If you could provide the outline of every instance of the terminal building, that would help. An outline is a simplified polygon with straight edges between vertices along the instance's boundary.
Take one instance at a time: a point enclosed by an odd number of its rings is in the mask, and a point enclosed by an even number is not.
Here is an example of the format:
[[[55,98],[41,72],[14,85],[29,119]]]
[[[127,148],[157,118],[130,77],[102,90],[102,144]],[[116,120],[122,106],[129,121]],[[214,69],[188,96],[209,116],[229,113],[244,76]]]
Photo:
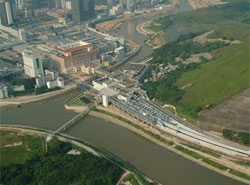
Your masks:
[[[93,45],[86,42],[80,41],[75,41],[63,45],[61,46],[56,46],[52,52],[51,55],[51,62],[54,67],[58,70],[63,73],[69,73],[81,71],[81,66],[83,66],[87,63],[98,60],[97,59],[98,48],[93,48]]]

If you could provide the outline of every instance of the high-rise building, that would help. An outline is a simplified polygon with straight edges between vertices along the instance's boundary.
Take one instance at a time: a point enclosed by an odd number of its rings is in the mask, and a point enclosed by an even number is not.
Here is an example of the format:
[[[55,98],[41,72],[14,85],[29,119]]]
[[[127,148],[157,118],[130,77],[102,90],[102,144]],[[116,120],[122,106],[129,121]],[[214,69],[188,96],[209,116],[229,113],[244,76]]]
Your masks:
[[[7,15],[8,24],[12,24],[13,23],[13,19],[11,5],[9,2],[5,2],[6,15]]]
[[[72,14],[72,20],[77,23],[81,23],[80,22],[88,19],[89,18],[93,17],[95,15],[94,6],[94,0],[71,0]]]
[[[61,0],[61,5],[62,9],[65,9],[66,7],[66,0]]]
[[[7,12],[6,14],[5,2],[0,2],[0,23],[3,25],[8,25]]]
[[[58,8],[62,8],[61,1],[62,0],[55,0],[55,7]]]
[[[24,67],[25,74],[29,76],[30,77],[36,77],[43,76],[44,74],[43,65],[42,61],[40,57],[34,55],[32,51],[33,50],[27,50],[22,53],[23,57]]]
[[[12,0],[0,0],[0,23],[3,25],[8,25],[13,23],[16,13],[15,0],[14,1]]]
[[[90,18],[95,16],[95,11],[94,0],[88,0],[88,15]]]
[[[16,17],[16,11],[17,13],[16,6],[16,1],[14,0],[8,0],[8,1],[10,4],[11,9],[12,13],[13,21]]]
[[[115,2],[114,0],[107,0],[107,8],[109,9],[113,8],[111,7],[114,6]]]

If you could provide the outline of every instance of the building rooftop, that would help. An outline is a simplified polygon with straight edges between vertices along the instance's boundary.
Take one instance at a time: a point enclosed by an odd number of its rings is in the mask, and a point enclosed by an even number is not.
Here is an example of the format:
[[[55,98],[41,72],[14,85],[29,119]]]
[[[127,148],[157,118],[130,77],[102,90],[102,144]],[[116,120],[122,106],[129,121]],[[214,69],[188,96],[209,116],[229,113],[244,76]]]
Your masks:
[[[118,93],[118,92],[110,88],[104,88],[100,90],[99,94],[102,95],[106,95],[110,97],[111,96],[117,95]]]
[[[73,41],[75,42],[66,43],[68,44],[63,44],[60,46],[57,47],[64,50],[69,50],[70,49],[79,47],[84,46],[90,45],[89,44],[89,43],[82,41]]]

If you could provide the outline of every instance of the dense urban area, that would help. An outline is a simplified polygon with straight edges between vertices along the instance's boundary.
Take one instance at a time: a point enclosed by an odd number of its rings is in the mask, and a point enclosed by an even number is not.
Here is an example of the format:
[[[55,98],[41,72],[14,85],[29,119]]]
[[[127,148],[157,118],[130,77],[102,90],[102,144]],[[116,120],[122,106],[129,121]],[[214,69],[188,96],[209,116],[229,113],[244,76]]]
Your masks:
[[[112,122],[138,134],[164,148],[227,177],[230,183],[248,184],[250,180],[249,119],[250,112],[249,61],[249,10],[250,4],[248,0],[80,0],[0,0],[0,109],[1,113],[0,126],[0,160],[1,184],[109,184],[126,185],[167,184],[165,180],[159,179],[137,166],[105,148],[70,134],[71,130],[78,127],[86,117],[93,116]],[[64,94],[71,96],[63,99],[63,111],[72,113],[71,118],[56,126],[47,128],[43,125],[24,125],[21,120],[8,121],[7,114],[16,108],[20,112],[27,105],[39,105],[46,101],[55,100]],[[51,104],[50,112],[58,111]],[[44,118],[45,114],[41,117],[37,116],[33,121]],[[127,28],[129,33],[123,34]],[[195,179],[189,183],[195,184]]]

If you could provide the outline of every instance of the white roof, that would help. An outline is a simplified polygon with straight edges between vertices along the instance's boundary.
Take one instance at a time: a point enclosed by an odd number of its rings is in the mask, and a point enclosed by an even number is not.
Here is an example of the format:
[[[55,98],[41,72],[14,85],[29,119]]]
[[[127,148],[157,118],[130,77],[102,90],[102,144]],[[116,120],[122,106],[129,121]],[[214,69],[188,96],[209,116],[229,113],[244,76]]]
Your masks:
[[[118,94],[118,92],[110,88],[104,88],[100,90],[99,93],[101,95],[106,95],[110,97]]]

